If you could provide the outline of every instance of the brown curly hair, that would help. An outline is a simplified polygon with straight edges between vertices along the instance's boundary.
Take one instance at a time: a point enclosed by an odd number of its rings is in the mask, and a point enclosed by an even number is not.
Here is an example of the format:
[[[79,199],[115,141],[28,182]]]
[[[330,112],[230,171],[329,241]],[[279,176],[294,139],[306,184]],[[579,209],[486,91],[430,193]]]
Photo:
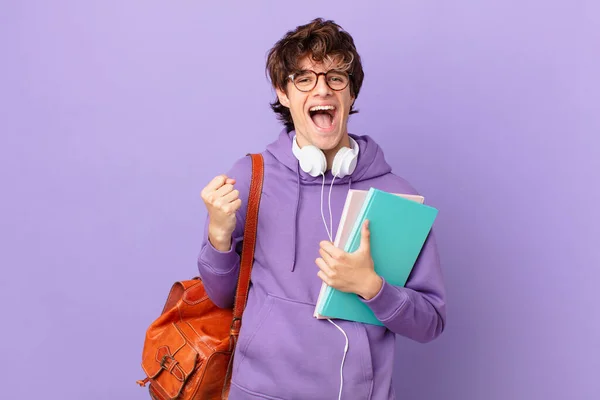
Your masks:
[[[305,57],[310,55],[312,59],[317,62],[330,61],[341,62],[343,70],[350,74],[350,87],[351,95],[357,99],[364,77],[360,56],[357,51],[352,37],[337,24],[333,21],[318,18],[305,25],[298,26],[295,30],[288,31],[285,36],[278,41],[268,53],[266,71],[274,88],[279,89],[285,92],[289,75],[299,71],[299,61]],[[273,111],[278,115],[278,119],[285,125],[288,131],[294,130],[294,126],[290,110],[279,102],[278,98],[270,104]],[[359,112],[352,106],[349,115]]]

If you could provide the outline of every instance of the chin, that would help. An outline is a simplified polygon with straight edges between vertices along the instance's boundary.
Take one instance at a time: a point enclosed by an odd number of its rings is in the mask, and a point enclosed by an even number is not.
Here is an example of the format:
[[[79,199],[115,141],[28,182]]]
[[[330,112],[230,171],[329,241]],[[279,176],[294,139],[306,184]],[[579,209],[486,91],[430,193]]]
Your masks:
[[[338,132],[324,134],[320,132],[312,132],[311,136],[313,144],[314,145],[322,150],[331,150],[337,147],[344,136]]]
[[[329,130],[324,130],[317,128],[314,125],[309,127],[309,136],[311,140],[312,144],[318,147],[323,150],[329,150],[333,149],[337,147],[344,136],[343,130],[336,126],[335,129]]]

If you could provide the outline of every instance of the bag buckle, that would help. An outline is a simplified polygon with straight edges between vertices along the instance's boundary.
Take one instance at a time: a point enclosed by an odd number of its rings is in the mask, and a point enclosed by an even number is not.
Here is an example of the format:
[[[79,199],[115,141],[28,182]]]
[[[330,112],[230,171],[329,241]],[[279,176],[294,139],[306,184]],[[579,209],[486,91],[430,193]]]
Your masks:
[[[232,322],[230,328],[230,334],[233,335],[238,335],[239,333],[241,322],[241,318],[235,317],[232,320]]]
[[[173,356],[169,354],[165,354],[161,359],[159,364],[161,368],[170,372],[173,368],[178,363],[174,358]],[[167,363],[171,364],[170,366],[166,366]]]

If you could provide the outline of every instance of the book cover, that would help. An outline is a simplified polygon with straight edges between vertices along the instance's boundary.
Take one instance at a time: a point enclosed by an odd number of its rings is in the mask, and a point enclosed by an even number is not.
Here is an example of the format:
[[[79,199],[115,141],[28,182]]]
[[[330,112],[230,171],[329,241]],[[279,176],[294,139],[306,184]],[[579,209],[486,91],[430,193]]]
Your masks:
[[[436,218],[438,210],[430,206],[424,205],[422,196],[394,194],[371,188],[368,192],[360,191],[348,194],[336,236],[335,245],[350,253],[356,251],[360,244],[360,233],[362,224],[365,219],[370,220],[371,241],[371,250],[376,272],[392,285],[403,286],[407,279]],[[316,318],[340,318],[378,325],[382,325],[367,305],[362,302],[356,294],[341,292],[323,283],[314,313]]]

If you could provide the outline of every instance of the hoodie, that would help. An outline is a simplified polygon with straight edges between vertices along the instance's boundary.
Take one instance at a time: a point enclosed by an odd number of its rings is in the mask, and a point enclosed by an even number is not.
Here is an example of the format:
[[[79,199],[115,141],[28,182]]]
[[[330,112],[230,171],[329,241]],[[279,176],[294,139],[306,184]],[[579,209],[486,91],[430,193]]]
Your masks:
[[[418,194],[407,181],[392,173],[381,149],[370,136],[349,135],[358,143],[360,149],[356,168],[352,175],[334,179],[329,170],[325,173],[322,211],[321,202],[323,176],[313,177],[301,170],[292,150],[293,132],[283,130],[276,141],[268,145],[263,154],[265,162],[263,190],[260,204],[255,256],[251,277],[251,283],[239,338],[235,351],[229,400],[251,399],[328,400],[337,399],[341,380],[340,371],[346,340],[344,334],[328,321],[314,318],[313,313],[321,285],[315,260],[319,257],[319,242],[328,239],[323,217],[329,226],[330,216],[335,229],[338,225],[347,192],[350,188],[367,190],[371,187],[390,192]],[[363,300],[385,326],[379,326],[335,319],[347,336],[349,345],[343,366],[342,399],[363,400],[386,400],[395,398],[392,382],[396,334],[424,343],[433,340],[443,331],[446,317],[444,284],[434,234],[432,229],[404,287],[393,286],[384,280],[381,290],[371,300]],[[236,162],[226,175],[235,179],[242,203],[232,237],[232,247],[227,253],[215,249],[207,239],[208,217],[198,260],[199,272],[210,299],[220,307],[232,307],[239,269],[245,217],[251,174],[251,158],[243,157]],[[331,217],[329,213],[328,199],[331,187]]]

